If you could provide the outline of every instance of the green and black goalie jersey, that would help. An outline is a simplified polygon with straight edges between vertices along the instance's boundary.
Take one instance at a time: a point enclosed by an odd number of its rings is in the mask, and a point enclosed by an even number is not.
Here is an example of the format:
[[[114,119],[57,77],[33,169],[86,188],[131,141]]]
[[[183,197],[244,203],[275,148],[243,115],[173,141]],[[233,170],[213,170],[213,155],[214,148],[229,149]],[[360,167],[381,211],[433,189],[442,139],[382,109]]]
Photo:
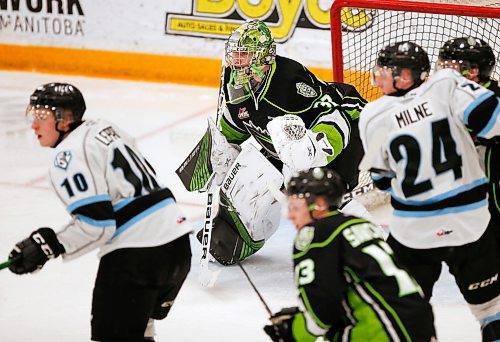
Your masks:
[[[358,166],[360,161],[364,154],[358,131],[357,122],[361,110],[366,103],[353,86],[341,83],[327,83],[319,79],[305,67],[296,61],[276,55],[276,61],[266,73],[259,89],[245,99],[235,99],[231,102],[226,90],[226,103],[227,109],[220,121],[222,132],[230,143],[241,144],[252,135],[271,157],[278,158],[267,129],[267,125],[273,118],[287,114],[298,115],[304,122],[306,127],[314,132],[324,132],[334,150],[334,154],[328,158],[328,162],[342,177],[348,183],[357,182]],[[224,87],[227,91],[230,80],[230,68],[226,68]]]
[[[295,316],[292,326],[293,336],[297,342],[314,341],[316,337],[325,335],[332,341],[429,341],[435,334],[432,309],[429,303],[424,300],[420,288],[416,282],[396,261],[379,228],[366,220],[342,215],[337,210],[327,216],[300,230],[295,241],[294,251],[295,281],[298,286],[301,312]]]

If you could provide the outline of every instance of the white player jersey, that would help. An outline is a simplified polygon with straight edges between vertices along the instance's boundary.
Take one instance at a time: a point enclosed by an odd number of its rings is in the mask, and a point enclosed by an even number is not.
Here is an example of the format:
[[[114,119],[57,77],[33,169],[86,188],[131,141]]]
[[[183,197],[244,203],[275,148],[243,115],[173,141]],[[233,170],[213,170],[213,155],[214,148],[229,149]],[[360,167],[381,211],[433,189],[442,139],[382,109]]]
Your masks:
[[[367,105],[362,112],[359,124],[361,136],[366,155],[362,163],[363,167],[372,171],[372,177],[379,188],[391,192],[391,202],[394,209],[390,225],[390,233],[404,245],[414,248],[431,248],[466,244],[477,240],[484,232],[491,217],[487,208],[486,180],[468,129],[477,136],[488,138],[498,135],[500,131],[498,98],[489,90],[461,76],[451,69],[444,69],[435,73],[432,78],[404,96],[385,96]]]
[[[82,124],[68,135],[55,149],[55,157],[49,172],[53,188],[73,218],[57,235],[66,252],[63,256],[67,261],[100,246],[100,257],[118,248],[159,246],[176,239],[192,230],[180,211],[170,190],[161,186],[151,166],[138,151],[132,138],[110,123],[102,120],[92,121],[88,120]]]

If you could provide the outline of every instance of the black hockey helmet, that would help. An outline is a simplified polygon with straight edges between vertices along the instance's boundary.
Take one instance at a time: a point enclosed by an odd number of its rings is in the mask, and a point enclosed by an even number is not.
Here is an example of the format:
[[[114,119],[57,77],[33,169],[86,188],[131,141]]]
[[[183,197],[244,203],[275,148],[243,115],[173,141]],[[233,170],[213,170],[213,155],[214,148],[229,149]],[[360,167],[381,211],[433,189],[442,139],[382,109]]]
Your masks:
[[[334,171],[325,167],[317,167],[309,170],[301,172],[297,175],[293,176],[288,183],[287,192],[288,196],[295,196],[306,199],[308,205],[312,205],[318,196],[324,196],[328,202],[330,209],[337,209],[345,192],[345,186],[339,175]]]
[[[421,84],[426,78],[430,70],[430,64],[428,56],[425,50],[416,43],[408,41],[404,41],[393,44],[387,46],[383,49],[379,51],[376,63],[378,67],[387,67],[392,69],[393,76],[396,77],[400,75],[401,69],[406,68],[412,71],[413,80],[416,85]]]
[[[53,111],[57,121],[62,120],[64,111],[71,111],[74,122],[81,122],[86,108],[85,102],[82,93],[73,85],[65,83],[48,83],[37,88],[30,97],[30,108],[40,108],[44,107]]]
[[[468,69],[477,67],[479,71],[478,77],[480,81],[487,81],[491,74],[495,65],[496,59],[492,48],[483,40],[468,36],[470,37],[462,37],[449,40],[439,49],[438,63],[444,63],[444,61],[455,61],[460,66],[460,73]]]

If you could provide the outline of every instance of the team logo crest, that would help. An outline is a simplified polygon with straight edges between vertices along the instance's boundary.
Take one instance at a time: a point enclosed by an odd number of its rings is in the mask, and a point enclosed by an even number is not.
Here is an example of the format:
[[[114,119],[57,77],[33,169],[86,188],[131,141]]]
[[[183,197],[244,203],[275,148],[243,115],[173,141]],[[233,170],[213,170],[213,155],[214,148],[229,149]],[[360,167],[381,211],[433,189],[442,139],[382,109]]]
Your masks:
[[[304,226],[299,232],[295,240],[295,248],[300,251],[306,250],[305,249],[309,246],[312,241],[314,237],[314,232],[315,228],[311,226]]]
[[[302,82],[297,82],[299,83],[296,83],[297,92],[298,94],[309,98],[316,97],[317,95],[316,91],[310,86]]]
[[[246,111],[246,107],[244,107],[239,109],[238,118],[241,119],[245,119],[249,117],[250,116],[247,110]]]
[[[62,151],[57,154],[55,158],[54,163],[55,166],[60,168],[66,170],[72,157],[71,152],[69,151]]]

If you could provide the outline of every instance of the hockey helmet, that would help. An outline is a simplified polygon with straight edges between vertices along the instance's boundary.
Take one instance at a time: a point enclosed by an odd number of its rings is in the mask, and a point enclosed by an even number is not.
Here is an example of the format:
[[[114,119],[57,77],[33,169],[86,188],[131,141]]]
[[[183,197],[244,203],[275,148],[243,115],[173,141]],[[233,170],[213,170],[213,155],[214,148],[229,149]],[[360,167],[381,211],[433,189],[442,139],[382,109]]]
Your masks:
[[[340,204],[345,191],[345,186],[339,175],[334,171],[325,167],[316,167],[306,171],[301,172],[291,178],[288,184],[287,191],[288,195],[306,199],[307,204],[310,206],[315,203],[315,199],[319,196],[324,196],[329,205],[330,209],[336,209]]]
[[[231,78],[228,84],[233,84],[237,88],[246,84],[250,81],[257,75],[263,76],[262,67],[268,65],[274,64],[276,53],[276,46],[271,32],[265,23],[259,20],[250,20],[243,24],[231,33],[226,43],[225,53],[227,62],[231,68]]]
[[[437,68],[443,68],[450,67],[455,69],[463,74],[472,68],[478,68],[479,72],[478,77],[480,81],[487,81],[491,74],[495,65],[496,58],[492,49],[485,41],[472,37],[461,37],[447,41],[439,50],[438,61],[436,65]]]
[[[410,69],[412,73],[414,83],[417,85],[421,84],[426,78],[430,70],[430,64],[428,56],[425,50],[416,43],[408,41],[404,41],[389,45],[379,51],[376,63],[377,67],[385,67],[391,69],[394,78],[399,77],[402,68]]]
[[[74,122],[77,123],[82,121],[82,118],[86,108],[85,102],[82,93],[73,85],[65,83],[48,83],[37,88],[30,97],[30,102],[25,115],[35,115],[36,112],[42,113],[46,115],[49,111],[53,113],[56,120],[57,121],[63,120],[64,111],[70,111]]]

